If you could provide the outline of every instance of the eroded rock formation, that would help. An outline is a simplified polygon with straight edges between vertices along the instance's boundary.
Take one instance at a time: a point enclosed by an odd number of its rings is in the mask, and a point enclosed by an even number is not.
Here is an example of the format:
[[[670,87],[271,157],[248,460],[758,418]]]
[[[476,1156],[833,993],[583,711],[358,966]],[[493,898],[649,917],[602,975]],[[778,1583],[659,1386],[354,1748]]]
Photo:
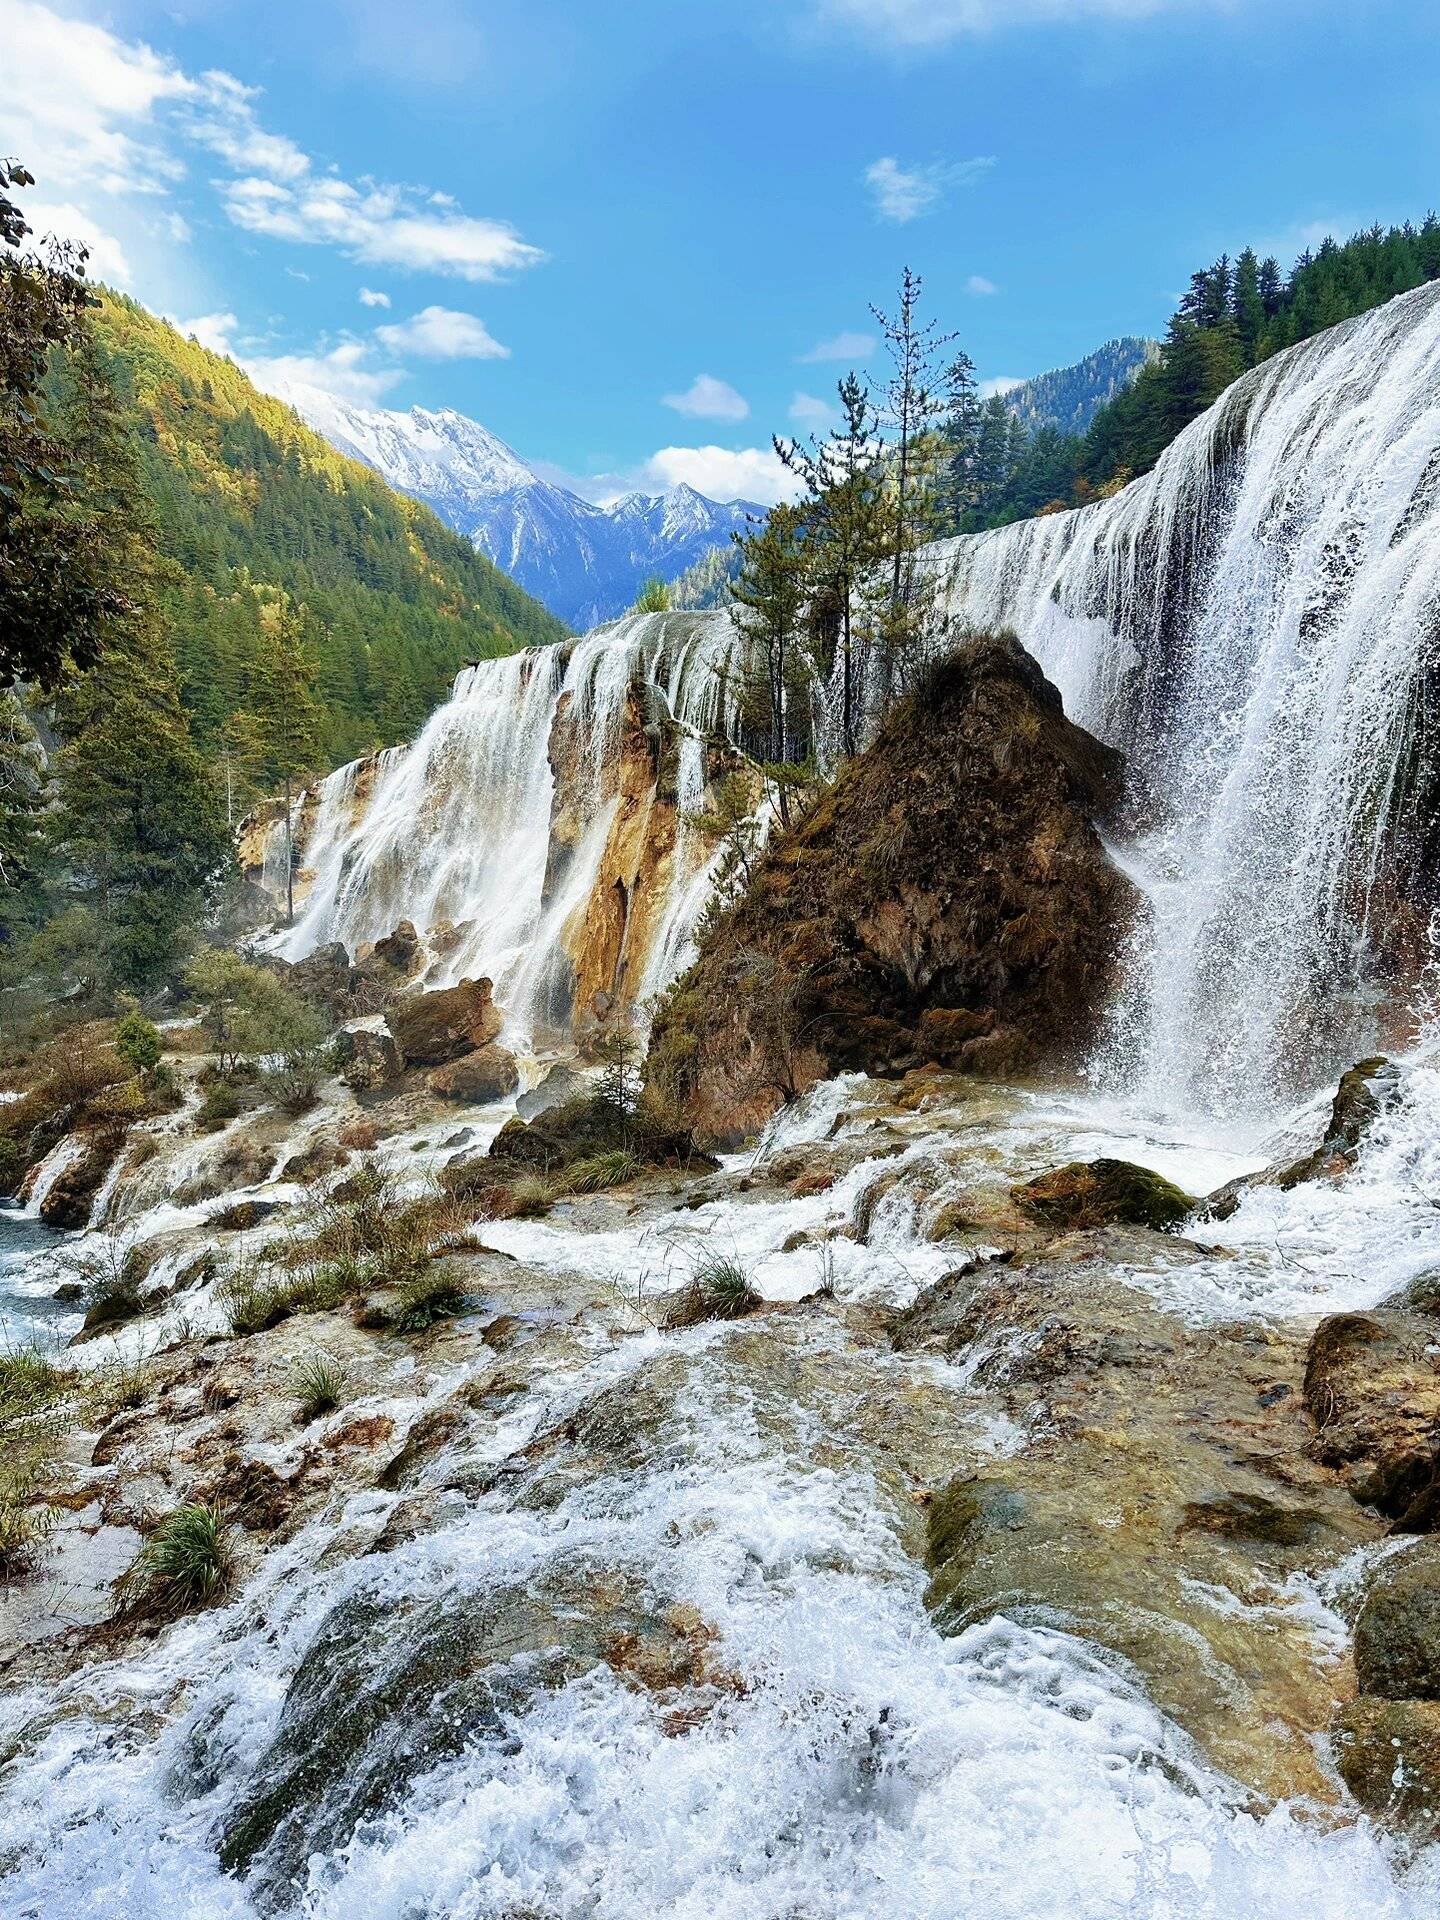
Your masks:
[[[1014,639],[985,637],[970,640],[891,716],[873,747],[851,764],[792,834],[777,839],[759,863],[752,885],[706,937],[699,962],[661,1011],[652,1044],[651,1074],[669,1081],[690,1123],[711,1139],[735,1138],[817,1079],[843,1069],[902,1070],[926,1058],[986,1074],[1074,1058],[1085,1044],[1113,977],[1118,948],[1135,907],[1132,887],[1108,861],[1094,823],[1119,800],[1121,757],[1066,720],[1057,692]]]

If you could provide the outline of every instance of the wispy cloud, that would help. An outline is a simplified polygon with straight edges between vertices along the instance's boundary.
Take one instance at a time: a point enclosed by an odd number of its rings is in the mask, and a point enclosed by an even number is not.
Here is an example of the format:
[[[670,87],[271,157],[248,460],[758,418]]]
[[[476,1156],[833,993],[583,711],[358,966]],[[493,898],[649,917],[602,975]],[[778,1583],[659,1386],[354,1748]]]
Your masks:
[[[918,47],[1033,25],[1141,19],[1164,14],[1203,10],[1217,11],[1234,0],[812,0],[819,17],[833,24],[848,27],[884,44]]]
[[[497,341],[477,316],[431,304],[406,321],[377,327],[376,337],[391,353],[402,354],[408,352],[430,359],[497,359],[510,357],[510,349]]]
[[[854,364],[862,361],[875,350],[877,342],[873,334],[857,331],[842,331],[831,338],[820,341],[815,347],[798,357],[800,364],[842,363]]]
[[[885,156],[872,163],[863,175],[879,219],[903,225],[933,211],[950,188],[973,185],[996,165],[993,157],[979,157],[957,162],[939,161],[905,167],[893,156]]]
[[[965,283],[965,292],[971,296],[984,297],[996,295],[1000,290],[996,283],[981,275],[970,275]]]
[[[374,365],[372,345],[367,341],[345,340],[330,348],[317,348],[314,352],[278,355],[246,356],[241,364],[260,388],[283,395],[296,384],[318,390],[355,405],[374,406],[405,377],[403,368]]]
[[[662,400],[666,406],[687,417],[732,421],[738,421],[748,417],[750,410],[748,402],[732,385],[707,373],[700,373],[685,392],[665,395]]]
[[[189,319],[179,319],[173,322],[180,333],[194,337],[201,346],[221,355],[233,356],[235,352],[235,338],[239,325],[238,317],[231,311],[219,311]]]
[[[366,307],[387,309],[391,307],[391,296],[385,292],[362,287],[358,295],[360,303]]]
[[[791,423],[807,432],[817,433],[826,431],[838,421],[838,411],[833,403],[822,398],[802,391],[797,391],[792,397],[788,410],[788,416]]]

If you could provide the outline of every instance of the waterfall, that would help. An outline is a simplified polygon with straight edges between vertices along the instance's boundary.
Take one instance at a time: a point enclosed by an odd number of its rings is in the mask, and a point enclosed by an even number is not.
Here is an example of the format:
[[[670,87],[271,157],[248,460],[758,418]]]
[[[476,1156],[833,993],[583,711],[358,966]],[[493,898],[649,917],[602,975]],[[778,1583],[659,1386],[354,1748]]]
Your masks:
[[[1059,687],[1071,716],[1130,754],[1134,818],[1126,862],[1144,881],[1150,919],[1116,1023],[1116,1060],[1131,1088],[1155,1105],[1264,1110],[1375,1044],[1401,930],[1394,921],[1408,851],[1427,869],[1422,719],[1440,622],[1440,292],[1432,284],[1272,358],[1237,382],[1169,447],[1153,472],[1105,502],[943,545],[949,613],[971,627],[1012,627]],[[1424,891],[1406,905],[1423,947]]]
[[[703,906],[708,850],[685,823],[703,790],[703,736],[733,723],[732,702],[722,671],[733,641],[726,614],[650,615],[624,617],[565,647],[529,651],[467,668],[411,747],[380,756],[365,794],[355,765],[338,770],[322,784],[301,858],[309,877],[304,909],[279,950],[294,960],[335,939],[354,951],[409,919],[424,933],[447,925],[453,930],[432,981],[488,974],[514,1036],[568,1020],[566,946],[594,893],[616,805],[615,762],[627,701],[637,691],[678,729],[679,817],[657,945],[636,959],[646,996],[664,989],[687,953],[688,929]],[[574,747],[565,753],[566,791],[557,794],[554,760],[561,724]],[[561,813],[577,827],[572,841],[557,836]]]

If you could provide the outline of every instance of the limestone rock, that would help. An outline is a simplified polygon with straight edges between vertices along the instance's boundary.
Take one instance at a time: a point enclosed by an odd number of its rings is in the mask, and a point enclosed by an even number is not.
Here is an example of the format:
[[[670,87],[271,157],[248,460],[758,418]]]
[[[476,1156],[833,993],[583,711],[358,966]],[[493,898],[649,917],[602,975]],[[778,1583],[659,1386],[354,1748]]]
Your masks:
[[[394,991],[404,986],[420,972],[424,963],[424,951],[417,931],[410,921],[404,920],[388,935],[360,950],[356,958],[356,971],[365,979],[384,989]]]
[[[341,1077],[356,1094],[376,1093],[398,1081],[405,1070],[399,1048],[390,1033],[359,1029],[343,1031],[337,1038],[337,1046],[342,1058]]]
[[[513,1054],[498,1045],[491,1043],[433,1070],[426,1079],[430,1090],[441,1098],[462,1102],[485,1104],[501,1099],[515,1090],[519,1083],[518,1067]]]
[[[504,1022],[491,997],[491,981],[483,979],[467,979],[452,987],[409,994],[397,1002],[386,1012],[386,1023],[405,1065],[439,1065],[486,1046],[497,1037]]]
[[[990,1073],[1073,1058],[1086,1045],[1111,983],[1136,898],[1129,882],[1110,864],[1093,823],[1118,802],[1122,758],[1066,719],[1058,693],[1013,637],[971,639],[886,720],[874,745],[846,766],[793,832],[772,839],[743,898],[707,932],[697,964],[662,1008],[653,1031],[648,1074],[672,1092],[701,1139],[733,1143],[812,1082],[846,1069],[893,1073],[931,1056],[972,1072]]]
[[[1147,1227],[1159,1231],[1174,1229],[1194,1212],[1198,1202],[1161,1175],[1125,1161],[1101,1158],[1090,1162],[1073,1162],[1012,1189],[1012,1196],[1019,1205],[1049,1225],[1064,1230],[1092,1228],[1115,1223]]]
[[[80,1229],[88,1224],[95,1198],[125,1143],[123,1131],[92,1134],[84,1140],[81,1154],[62,1170],[49,1189],[40,1205],[40,1217],[46,1224],[59,1229]]]
[[[1304,1383],[1305,1403],[1317,1427],[1315,1446],[1318,1457],[1331,1466],[1344,1467],[1355,1498],[1380,1510],[1406,1531],[1428,1531],[1440,1521],[1440,1358],[1433,1321],[1422,1315],[1382,1307],[1368,1314],[1351,1313],[1328,1316],[1315,1331],[1309,1347]]]
[[[1415,1546],[1381,1564],[1355,1625],[1354,1649],[1357,1677],[1363,1693],[1393,1699],[1440,1700],[1440,1541],[1431,1539]]]
[[[1395,1701],[1364,1697],[1347,1704],[1337,1717],[1332,1741],[1340,1773],[1358,1802],[1370,1812],[1395,1819],[1415,1828],[1420,1837],[1430,1838],[1440,1831],[1440,1701]]]

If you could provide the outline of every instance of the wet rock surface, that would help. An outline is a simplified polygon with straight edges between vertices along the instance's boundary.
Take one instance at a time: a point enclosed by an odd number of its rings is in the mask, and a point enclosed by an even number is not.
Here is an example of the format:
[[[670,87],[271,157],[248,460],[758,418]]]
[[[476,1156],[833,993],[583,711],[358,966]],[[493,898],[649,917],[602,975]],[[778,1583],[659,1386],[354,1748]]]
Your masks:
[[[437,1066],[492,1043],[500,1032],[503,1018],[492,1002],[489,980],[465,980],[452,987],[411,993],[393,1004],[386,1012],[386,1025],[406,1065]]]

